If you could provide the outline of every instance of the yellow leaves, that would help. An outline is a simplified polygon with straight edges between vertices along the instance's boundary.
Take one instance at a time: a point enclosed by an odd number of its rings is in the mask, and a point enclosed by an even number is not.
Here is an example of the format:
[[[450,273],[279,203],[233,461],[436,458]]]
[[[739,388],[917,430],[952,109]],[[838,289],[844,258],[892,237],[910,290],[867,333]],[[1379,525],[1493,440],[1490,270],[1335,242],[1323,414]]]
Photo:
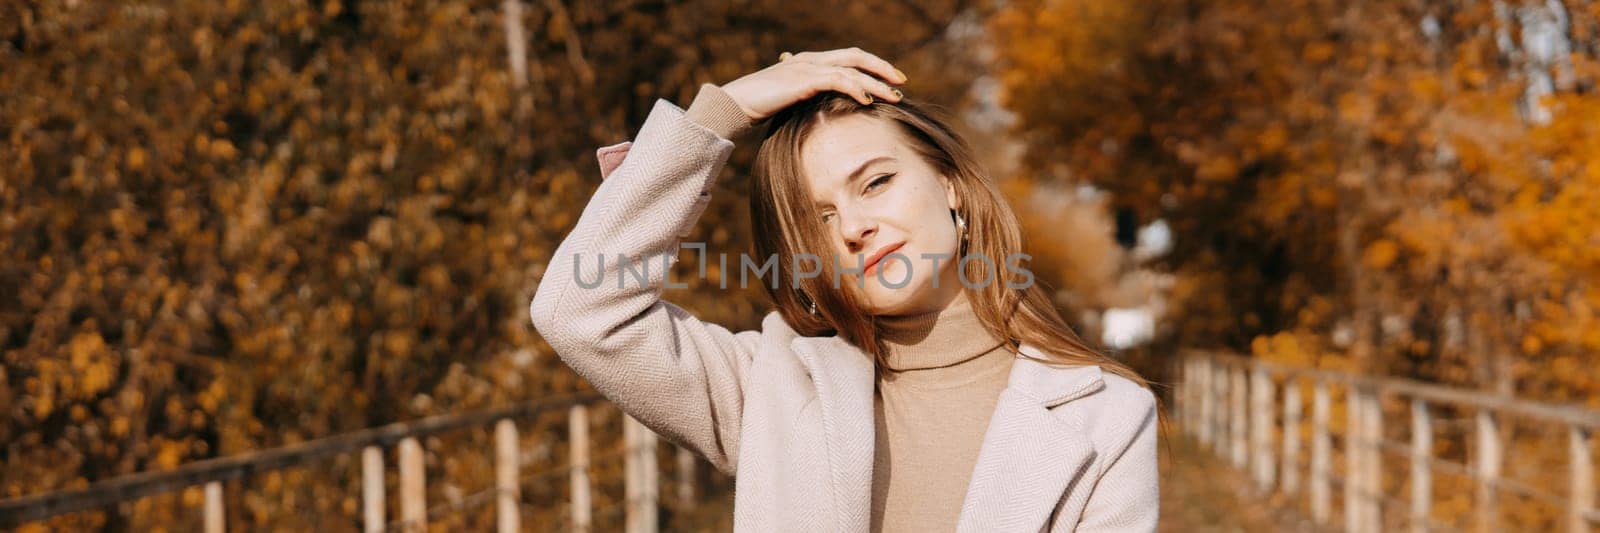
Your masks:
[[[1256,145],[1263,154],[1269,156],[1274,155],[1283,150],[1289,144],[1289,131],[1282,122],[1273,122],[1264,128],[1256,137]]]
[[[203,485],[195,485],[184,488],[181,494],[181,500],[184,506],[189,507],[198,507],[203,504]]]
[[[190,43],[195,49],[199,56],[200,62],[209,61],[211,58],[215,49],[214,42],[215,35],[212,31],[210,27],[201,27],[192,32],[190,38]]]
[[[226,395],[226,391],[221,381],[217,380],[198,394],[196,403],[206,412],[213,413],[217,413],[222,400]]]
[[[1427,102],[1436,101],[1443,95],[1442,81],[1437,76],[1429,74],[1418,74],[1408,79],[1407,87],[1413,97]]]
[[[1313,64],[1321,64],[1326,62],[1334,56],[1337,50],[1336,46],[1331,42],[1323,40],[1318,40],[1306,44],[1302,49],[1301,56],[1307,62]]]
[[[385,350],[389,355],[402,358],[409,356],[415,343],[415,335],[409,331],[391,331],[383,336],[383,346]]]
[[[231,142],[225,139],[213,139],[205,134],[201,134],[195,137],[194,144],[194,148],[195,152],[220,160],[229,160],[237,155],[237,150]]]
[[[1309,187],[1307,193],[1310,205],[1322,210],[1330,210],[1334,208],[1338,205],[1339,193],[1336,189],[1326,186],[1318,186],[1314,185]]]
[[[1220,155],[1206,160],[1197,167],[1194,174],[1198,180],[1205,182],[1222,182],[1232,180],[1237,176],[1239,169],[1239,163],[1230,155]]]
[[[1382,270],[1390,267],[1398,256],[1399,248],[1393,241],[1386,239],[1380,239],[1367,246],[1363,253],[1362,261],[1366,265],[1375,269]]]
[[[1522,339],[1521,346],[1523,353],[1527,355],[1537,355],[1543,348],[1543,342],[1538,336],[1532,335],[1524,335]]]
[[[147,154],[143,148],[136,146],[128,149],[125,159],[129,168],[133,170],[142,170],[146,162]]]
[[[89,399],[110,387],[116,372],[115,363],[107,345],[97,332],[83,332],[75,336],[68,344],[67,351],[71,369],[76,377],[62,376],[61,381],[69,395],[75,399],[84,400]]]
[[[231,160],[237,155],[237,151],[232,142],[224,139],[218,139],[210,143],[210,155],[214,158],[221,160]]]
[[[1251,355],[1264,361],[1306,368],[1326,368],[1339,365],[1344,356],[1334,353],[1324,352],[1320,347],[1320,342],[1314,333],[1302,331],[1285,331],[1273,334],[1256,336],[1251,342]]]
[[[246,111],[253,114],[262,112],[268,105],[268,101],[266,95],[261,88],[253,86],[247,90],[244,101],[244,107]]]
[[[39,395],[34,398],[33,412],[32,413],[34,419],[38,420],[42,420],[51,415],[55,407],[55,397],[53,393],[53,388],[47,388]]]
[[[1575,115],[1558,115],[1546,129],[1563,131],[1571,135],[1562,144],[1547,144],[1541,152],[1551,159],[1550,169],[1564,172],[1555,183],[1553,193],[1543,191],[1539,184],[1531,184],[1517,197],[1512,216],[1506,219],[1506,228],[1525,247],[1542,257],[1583,276],[1600,275],[1600,214],[1600,154],[1590,150],[1568,150],[1569,145],[1600,144],[1600,130],[1588,129],[1586,122],[1594,118],[1581,111],[1588,111],[1580,106]]]
[[[1371,95],[1363,92],[1349,91],[1338,95],[1337,105],[1338,113],[1341,120],[1359,126],[1365,126],[1371,123],[1375,116],[1377,108],[1377,102]]]
[[[423,285],[433,291],[442,293],[448,290],[451,283],[449,270],[442,265],[436,264],[425,268],[420,277]]]
[[[154,439],[155,454],[152,462],[156,470],[163,470],[175,468],[182,462],[186,446],[179,442],[174,442],[164,438],[158,437]]]

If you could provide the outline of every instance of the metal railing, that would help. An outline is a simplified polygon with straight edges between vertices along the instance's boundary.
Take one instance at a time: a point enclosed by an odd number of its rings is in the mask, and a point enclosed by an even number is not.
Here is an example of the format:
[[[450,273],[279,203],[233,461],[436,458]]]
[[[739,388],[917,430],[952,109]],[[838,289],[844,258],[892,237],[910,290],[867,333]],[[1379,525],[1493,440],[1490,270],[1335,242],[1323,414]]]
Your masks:
[[[202,522],[205,533],[222,532],[227,526],[222,482],[294,467],[346,454],[358,453],[361,467],[361,515],[364,532],[426,530],[430,519],[495,502],[498,531],[520,531],[522,463],[516,421],[566,409],[570,464],[534,473],[538,476],[568,476],[570,484],[569,530],[589,531],[596,516],[624,513],[625,531],[656,531],[660,476],[656,455],[658,436],[632,418],[623,414],[624,446],[615,452],[591,457],[589,408],[603,400],[595,393],[559,397],[510,407],[444,415],[370,428],[272,449],[193,462],[168,470],[137,473],[96,482],[84,488],[49,492],[0,501],[0,528],[10,528],[70,513],[100,510],[107,506],[203,486]],[[453,503],[428,507],[422,438],[492,425],[494,485]],[[615,458],[618,454],[625,461],[625,497],[619,505],[594,512],[590,469],[596,461]],[[678,476],[676,494],[681,499],[693,499],[696,456],[680,447],[676,454]],[[384,449],[396,447],[398,474],[398,513],[391,518],[387,509]]]
[[[1247,470],[1260,489],[1302,497],[1301,437],[1304,409],[1303,389],[1309,388],[1311,397],[1309,484],[1303,492],[1315,523],[1331,526],[1332,484],[1343,489],[1344,530],[1363,533],[1399,527],[1385,522],[1384,505],[1396,510],[1402,524],[1413,531],[1450,530],[1456,527],[1433,518],[1435,470],[1472,480],[1472,527],[1480,532],[1500,530],[1498,503],[1505,492],[1561,508],[1566,531],[1586,532],[1600,517],[1595,508],[1595,466],[1592,448],[1594,431],[1600,427],[1600,411],[1536,402],[1410,380],[1362,375],[1277,364],[1235,355],[1190,352],[1177,359],[1176,412],[1184,431],[1237,468]],[[1566,438],[1566,490],[1562,492],[1503,475],[1505,448],[1502,426],[1512,420],[1554,427]],[[1472,413],[1469,464],[1436,457],[1434,410],[1442,405]],[[1405,495],[1386,493],[1382,484],[1385,451],[1404,456],[1409,489]],[[1384,429],[1398,420],[1384,418],[1382,399],[1400,399],[1408,415],[1409,443],[1386,439]],[[1330,432],[1331,389],[1343,392],[1347,418],[1342,436]],[[1332,462],[1336,436],[1345,460],[1344,476],[1336,472]]]

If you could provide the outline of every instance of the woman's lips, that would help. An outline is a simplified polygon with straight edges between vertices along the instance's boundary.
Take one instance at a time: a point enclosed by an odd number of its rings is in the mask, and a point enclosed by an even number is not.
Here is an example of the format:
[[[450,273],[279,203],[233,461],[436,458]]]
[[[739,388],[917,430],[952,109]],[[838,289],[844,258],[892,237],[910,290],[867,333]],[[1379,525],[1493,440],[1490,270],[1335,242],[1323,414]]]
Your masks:
[[[904,241],[892,244],[879,249],[875,254],[867,259],[866,267],[863,272],[863,275],[874,275],[877,271],[878,264],[889,254],[903,247]]]

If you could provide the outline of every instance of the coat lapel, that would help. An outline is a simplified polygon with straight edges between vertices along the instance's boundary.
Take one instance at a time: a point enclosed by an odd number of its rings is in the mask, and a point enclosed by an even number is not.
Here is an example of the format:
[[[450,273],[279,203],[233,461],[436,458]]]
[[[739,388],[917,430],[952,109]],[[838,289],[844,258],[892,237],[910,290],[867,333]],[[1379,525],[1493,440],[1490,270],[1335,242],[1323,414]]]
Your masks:
[[[1028,358],[1019,358],[1014,363],[1007,388],[1001,394],[985,436],[963,506],[957,530],[963,532],[1015,531],[1040,531],[1046,529],[1056,505],[1083,473],[1094,457],[1094,449],[1084,433],[1082,420],[1072,413],[1052,412],[1052,408],[1100,389],[1104,384],[1099,366],[1053,367]],[[1044,354],[1024,344],[1023,354],[1043,358]]]
[[[870,526],[872,471],[875,442],[873,410],[874,364],[865,352],[836,337],[802,337],[794,340],[792,345],[796,354],[811,373],[816,386],[828,462],[827,469],[834,501],[831,514],[838,520],[833,531],[866,531]]]

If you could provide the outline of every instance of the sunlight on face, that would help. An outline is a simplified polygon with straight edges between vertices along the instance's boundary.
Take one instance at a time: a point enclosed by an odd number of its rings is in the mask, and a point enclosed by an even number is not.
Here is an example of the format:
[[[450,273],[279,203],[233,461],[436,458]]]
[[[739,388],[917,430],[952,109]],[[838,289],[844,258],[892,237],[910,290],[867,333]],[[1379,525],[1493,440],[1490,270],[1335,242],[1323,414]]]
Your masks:
[[[821,215],[841,267],[841,286],[861,287],[871,315],[894,315],[936,311],[960,293],[961,285],[954,266],[959,243],[950,210],[960,205],[948,180],[914,152],[893,123],[863,115],[850,115],[823,122],[803,143],[801,153],[804,180]]]

